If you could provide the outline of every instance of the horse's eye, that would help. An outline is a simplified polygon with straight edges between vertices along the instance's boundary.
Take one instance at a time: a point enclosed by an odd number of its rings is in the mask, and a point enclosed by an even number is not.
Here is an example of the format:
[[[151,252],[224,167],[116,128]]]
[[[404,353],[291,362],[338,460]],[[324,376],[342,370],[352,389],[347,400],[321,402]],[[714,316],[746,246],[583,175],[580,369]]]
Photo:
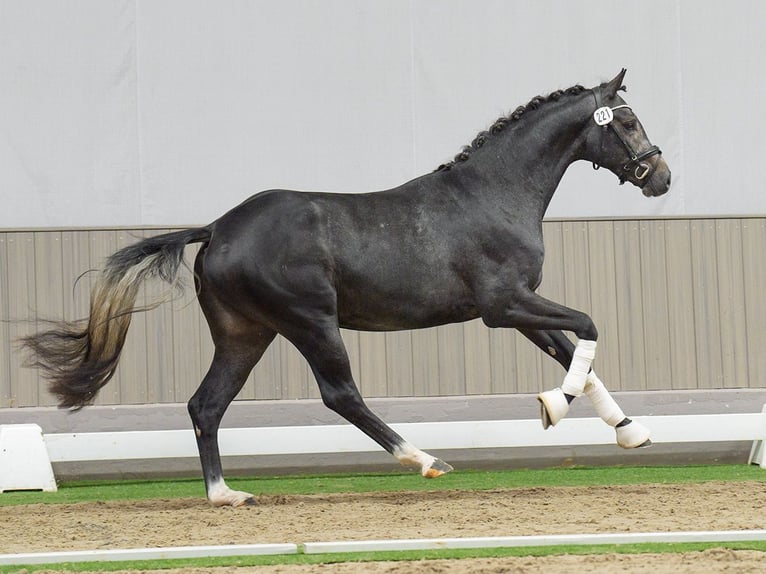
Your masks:
[[[623,124],[626,129],[632,131],[636,129],[636,123],[633,121],[628,121]]]

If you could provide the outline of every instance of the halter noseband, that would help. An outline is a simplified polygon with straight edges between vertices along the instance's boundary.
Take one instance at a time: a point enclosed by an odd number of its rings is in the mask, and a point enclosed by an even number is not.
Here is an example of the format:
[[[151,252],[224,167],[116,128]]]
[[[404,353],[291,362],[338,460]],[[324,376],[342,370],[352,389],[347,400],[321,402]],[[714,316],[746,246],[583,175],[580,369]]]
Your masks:
[[[630,171],[634,169],[634,174],[637,180],[642,180],[649,176],[653,170],[651,166],[646,163],[642,163],[645,159],[662,153],[658,146],[653,145],[641,152],[634,152],[628,141],[625,138],[618,130],[612,127],[615,134],[628,152],[629,160],[622,168],[622,172],[618,175],[621,185],[624,184]],[[593,93],[597,108],[593,115],[594,120],[600,126],[602,126],[602,135],[599,146],[600,148],[599,157],[603,149],[603,132],[609,129],[614,117],[613,111],[621,108],[632,109],[626,104],[610,107],[602,105],[601,91],[598,87],[593,89]],[[601,167],[597,162],[593,161],[593,168],[597,170]]]

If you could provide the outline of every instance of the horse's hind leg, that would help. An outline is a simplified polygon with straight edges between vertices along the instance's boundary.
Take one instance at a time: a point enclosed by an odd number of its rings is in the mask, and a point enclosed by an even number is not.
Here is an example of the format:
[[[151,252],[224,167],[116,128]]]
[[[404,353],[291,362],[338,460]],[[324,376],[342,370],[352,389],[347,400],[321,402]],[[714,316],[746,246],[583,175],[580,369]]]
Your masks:
[[[324,404],[361,430],[397,459],[402,465],[417,467],[425,478],[434,478],[453,470],[450,465],[412,446],[368,409],[362,398],[353,379],[346,350],[337,327],[329,326],[325,328],[302,329],[298,335],[288,336],[307,360],[317,381]]]
[[[587,375],[583,391],[590,400],[600,418],[616,429],[618,445],[624,448],[644,447],[651,445],[650,433],[647,428],[627,417],[600,380],[592,368]],[[521,329],[520,332],[540,348],[560,363],[568,371],[576,348],[562,331],[540,331]],[[564,393],[561,389],[554,389],[538,394],[541,405],[541,415],[545,429],[559,421],[568,410],[568,405],[577,396]],[[561,399],[562,395],[566,403]]]
[[[254,503],[253,496],[248,493],[231,490],[224,481],[218,442],[218,429],[224,412],[243,386],[251,370],[273,340],[277,333],[264,327],[250,325],[247,331],[247,336],[240,334],[235,337],[218,333],[211,323],[216,350],[210,367],[200,386],[188,403],[188,409],[193,422],[206,489],[209,502],[216,506],[237,506]]]

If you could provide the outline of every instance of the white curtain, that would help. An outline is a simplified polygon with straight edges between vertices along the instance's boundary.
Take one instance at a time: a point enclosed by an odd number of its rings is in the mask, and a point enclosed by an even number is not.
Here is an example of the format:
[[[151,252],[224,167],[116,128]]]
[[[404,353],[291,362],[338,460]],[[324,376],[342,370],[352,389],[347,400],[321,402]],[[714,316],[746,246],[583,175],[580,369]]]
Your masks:
[[[761,28],[766,18],[766,3],[756,0],[721,3],[697,0],[515,0],[388,0],[384,2],[289,0],[207,2],[200,0],[0,0],[0,228],[171,225],[207,223],[258,190],[276,187],[354,192],[388,188],[435,168],[492,121],[535,96],[578,83],[591,87],[628,67],[626,96],[673,169],[674,187],[664,198],[646,199],[632,186],[617,187],[616,177],[583,163],[571,167],[548,212],[550,218],[766,214],[766,194],[753,192],[762,178],[766,52]]]

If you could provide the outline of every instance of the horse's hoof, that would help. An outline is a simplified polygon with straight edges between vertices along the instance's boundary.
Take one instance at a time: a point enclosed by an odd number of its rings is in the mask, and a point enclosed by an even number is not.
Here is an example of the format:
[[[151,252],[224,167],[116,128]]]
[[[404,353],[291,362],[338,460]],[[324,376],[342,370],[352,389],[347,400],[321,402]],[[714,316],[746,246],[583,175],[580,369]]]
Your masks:
[[[624,426],[616,428],[617,444],[624,449],[629,449],[647,447],[651,446],[652,443],[650,439],[651,432],[648,428],[635,421],[631,421],[630,423]]]
[[[251,493],[232,490],[225,485],[212,489],[208,494],[208,501],[213,506],[220,507],[229,506],[233,507],[250,506],[258,504],[255,498]]]
[[[447,463],[439,459],[435,459],[431,465],[426,469],[422,473],[423,477],[428,478],[436,478],[453,470],[453,467]]]
[[[563,392],[560,388],[556,388],[538,394],[537,398],[541,406],[541,419],[544,430],[557,424],[568,412],[569,408],[569,404]]]
[[[247,497],[243,496],[238,497],[232,500],[230,504],[232,507],[236,507],[253,506],[257,505],[258,503],[254,496],[250,495],[245,496]],[[246,495],[248,493],[241,493]]]

